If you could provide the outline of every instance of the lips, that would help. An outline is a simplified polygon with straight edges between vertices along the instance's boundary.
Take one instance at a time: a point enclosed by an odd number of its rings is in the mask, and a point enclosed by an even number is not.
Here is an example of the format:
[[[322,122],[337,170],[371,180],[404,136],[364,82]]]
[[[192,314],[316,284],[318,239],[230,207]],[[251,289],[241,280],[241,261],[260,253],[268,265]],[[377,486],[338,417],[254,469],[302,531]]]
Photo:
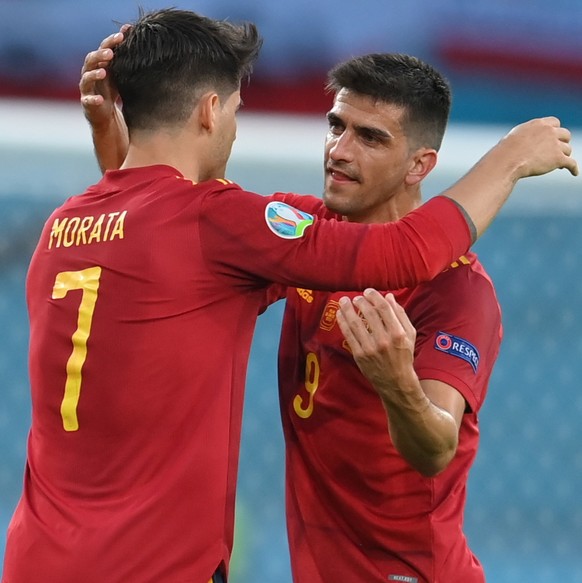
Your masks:
[[[340,182],[357,182],[357,178],[353,176],[338,169],[332,167],[328,169],[328,173],[333,180]]]

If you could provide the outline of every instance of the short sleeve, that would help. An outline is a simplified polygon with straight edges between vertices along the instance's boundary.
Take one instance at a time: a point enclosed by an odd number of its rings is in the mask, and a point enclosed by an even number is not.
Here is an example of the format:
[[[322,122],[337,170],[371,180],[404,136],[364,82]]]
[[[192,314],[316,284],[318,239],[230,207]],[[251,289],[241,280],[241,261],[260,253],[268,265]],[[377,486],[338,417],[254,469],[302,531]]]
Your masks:
[[[414,312],[409,314],[417,330],[417,340],[415,358],[415,369],[419,378],[439,380],[457,389],[463,396],[473,411],[478,411],[482,405],[493,368],[498,355],[502,336],[501,313],[492,282],[478,262],[468,265],[459,262],[432,281],[422,286],[414,303]]]

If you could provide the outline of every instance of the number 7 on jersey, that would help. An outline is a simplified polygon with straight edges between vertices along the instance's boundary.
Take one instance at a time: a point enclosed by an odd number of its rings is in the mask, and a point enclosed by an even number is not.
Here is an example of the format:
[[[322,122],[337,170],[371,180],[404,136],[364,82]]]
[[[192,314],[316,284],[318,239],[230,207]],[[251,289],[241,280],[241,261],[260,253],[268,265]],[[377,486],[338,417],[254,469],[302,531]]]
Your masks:
[[[80,271],[62,272],[58,273],[56,277],[52,295],[52,299],[63,299],[69,291],[81,289],[82,295],[78,311],[77,327],[71,338],[73,347],[72,352],[67,362],[66,369],[67,374],[64,395],[60,410],[65,431],[77,431],[79,427],[77,416],[77,407],[81,391],[82,375],[82,369],[87,353],[87,341],[90,334],[93,315],[97,299],[101,267],[92,267]]]

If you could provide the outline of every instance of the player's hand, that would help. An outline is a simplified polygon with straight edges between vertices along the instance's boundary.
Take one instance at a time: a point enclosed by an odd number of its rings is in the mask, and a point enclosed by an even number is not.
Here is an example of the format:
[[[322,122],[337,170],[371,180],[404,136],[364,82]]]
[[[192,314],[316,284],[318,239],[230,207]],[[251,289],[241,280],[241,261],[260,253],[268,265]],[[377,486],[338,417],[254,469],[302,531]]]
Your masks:
[[[131,25],[123,25],[119,32],[111,35],[104,39],[97,50],[89,52],[86,57],[81,72],[81,77],[79,85],[80,99],[86,118],[94,129],[108,125],[118,114],[116,105],[119,95],[107,77],[107,69],[114,55],[113,48],[124,41],[124,35]]]
[[[397,303],[392,294],[383,297],[377,290],[367,289],[362,296],[354,298],[353,303],[345,297],[340,300],[340,308],[337,314],[337,321],[349,345],[356,363],[366,378],[380,391],[389,391],[404,385],[415,376],[413,366],[416,331],[402,307]]]
[[[572,175],[577,176],[579,172],[577,161],[572,157],[571,132],[566,128],[561,126],[560,120],[555,117],[545,117],[528,121],[513,128],[500,142],[497,147],[506,148],[508,159],[512,158],[519,161],[520,177],[536,176],[548,173],[556,169],[567,169]]]

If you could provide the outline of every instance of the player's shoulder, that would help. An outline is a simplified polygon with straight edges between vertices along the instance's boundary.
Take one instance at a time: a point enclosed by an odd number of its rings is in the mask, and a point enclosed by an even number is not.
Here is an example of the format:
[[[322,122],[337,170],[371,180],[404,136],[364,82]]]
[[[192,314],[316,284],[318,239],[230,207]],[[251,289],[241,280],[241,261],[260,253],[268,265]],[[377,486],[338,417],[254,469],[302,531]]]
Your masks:
[[[434,324],[435,321],[444,322],[448,325],[460,325],[472,328],[480,326],[484,329],[492,329],[499,326],[501,315],[501,309],[493,283],[476,256],[472,253],[461,257],[448,268],[432,280],[417,288],[411,302],[414,312],[417,317]]]
[[[217,179],[212,179],[196,184],[196,187],[201,189],[209,193],[218,193],[226,191],[243,191],[242,187],[233,181],[225,178],[215,178]]]
[[[216,178],[195,184],[196,192],[196,196],[208,210],[212,208],[217,212],[224,212],[225,208],[233,209],[245,204],[250,200],[258,200],[264,197],[258,194],[247,191],[234,181],[224,178]]]
[[[235,182],[229,179],[223,178],[211,179],[213,180],[208,181],[210,186],[214,189],[225,190],[242,190],[241,186]]]
[[[491,281],[491,278],[476,254],[470,251],[469,251],[450,264],[436,279],[461,279],[473,278],[477,280],[481,278]]]
[[[488,294],[494,297],[495,293],[494,282],[475,253],[470,252],[461,256],[446,269],[429,283],[433,289],[441,289],[447,293],[450,298],[460,297],[467,294],[474,296],[478,294]]]

